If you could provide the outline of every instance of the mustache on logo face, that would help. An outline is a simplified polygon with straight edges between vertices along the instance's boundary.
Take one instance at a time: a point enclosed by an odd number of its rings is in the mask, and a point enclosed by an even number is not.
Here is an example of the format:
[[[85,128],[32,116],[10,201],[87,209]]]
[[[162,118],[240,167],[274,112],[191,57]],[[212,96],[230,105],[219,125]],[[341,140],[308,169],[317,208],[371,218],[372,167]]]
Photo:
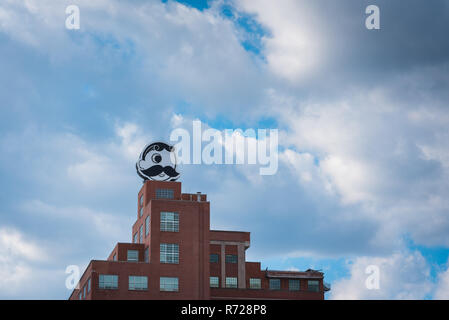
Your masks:
[[[164,173],[168,175],[170,177],[174,177],[179,176],[179,174],[173,167],[169,166],[162,167],[161,165],[155,165],[145,170],[141,170],[142,173],[149,177],[156,176],[162,173]]]

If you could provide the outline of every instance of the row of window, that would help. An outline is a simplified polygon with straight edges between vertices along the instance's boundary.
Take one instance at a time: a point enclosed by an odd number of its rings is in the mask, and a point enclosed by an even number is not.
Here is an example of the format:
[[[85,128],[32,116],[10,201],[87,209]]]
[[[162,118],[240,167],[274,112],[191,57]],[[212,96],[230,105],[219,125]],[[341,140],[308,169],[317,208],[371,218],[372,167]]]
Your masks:
[[[237,281],[237,277],[225,277],[225,288],[237,288],[238,284]],[[296,279],[289,279],[288,284],[290,291],[300,291],[300,280]],[[261,289],[261,278],[249,278],[249,289]],[[269,290],[281,290],[281,284],[280,279],[269,279]],[[319,280],[308,280],[308,291],[319,292]],[[210,277],[210,288],[216,288],[220,287],[219,282],[219,277]]]
[[[85,299],[87,295],[91,290],[91,278],[89,278],[86,285],[84,285],[82,290],[79,293],[79,300]]]
[[[160,212],[160,231],[171,232],[179,232],[179,213],[173,212]],[[140,226],[139,231],[134,234],[133,239],[133,243],[143,243],[144,233],[146,238],[149,234],[150,230],[150,216],[145,217],[145,223]],[[143,232],[145,227],[145,233]]]
[[[225,255],[225,262],[228,263],[236,263],[238,262],[238,258],[237,255],[236,255],[229,254]],[[219,254],[210,254],[210,263],[218,263],[219,261]]]
[[[128,290],[148,290],[148,276],[128,276]],[[118,289],[118,275],[99,274],[99,289]],[[177,277],[160,277],[160,291],[179,291],[179,282]]]
[[[176,264],[180,263],[179,262],[179,244],[174,244],[160,243],[160,263]],[[132,262],[139,262],[139,254],[138,250],[127,250],[127,261]],[[144,253],[144,261],[148,263],[149,261],[149,249],[147,246]],[[114,254],[114,261],[116,257]]]
[[[174,190],[170,189],[156,189],[156,198],[159,199],[173,199],[174,197]],[[139,198],[139,218],[142,217],[143,209],[143,196],[142,194]]]

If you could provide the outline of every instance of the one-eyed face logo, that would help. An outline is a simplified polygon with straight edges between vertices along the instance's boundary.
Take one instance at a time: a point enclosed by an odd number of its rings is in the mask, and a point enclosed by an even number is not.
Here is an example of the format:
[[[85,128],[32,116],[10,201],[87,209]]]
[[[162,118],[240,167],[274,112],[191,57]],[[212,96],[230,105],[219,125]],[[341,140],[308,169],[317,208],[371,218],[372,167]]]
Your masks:
[[[136,164],[137,174],[145,180],[168,181],[174,181],[181,175],[176,170],[176,158],[173,147],[161,142],[155,142],[157,143],[152,143],[146,146],[140,155],[139,159]]]

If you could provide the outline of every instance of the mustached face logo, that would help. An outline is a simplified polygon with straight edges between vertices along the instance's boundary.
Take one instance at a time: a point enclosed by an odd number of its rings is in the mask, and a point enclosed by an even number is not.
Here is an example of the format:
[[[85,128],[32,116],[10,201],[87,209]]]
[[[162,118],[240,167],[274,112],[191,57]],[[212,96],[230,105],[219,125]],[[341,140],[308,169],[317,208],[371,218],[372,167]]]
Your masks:
[[[161,142],[156,142],[146,146],[140,155],[139,159],[136,164],[137,174],[145,180],[166,181],[174,181],[179,178],[180,174],[176,170],[176,159],[173,147]]]

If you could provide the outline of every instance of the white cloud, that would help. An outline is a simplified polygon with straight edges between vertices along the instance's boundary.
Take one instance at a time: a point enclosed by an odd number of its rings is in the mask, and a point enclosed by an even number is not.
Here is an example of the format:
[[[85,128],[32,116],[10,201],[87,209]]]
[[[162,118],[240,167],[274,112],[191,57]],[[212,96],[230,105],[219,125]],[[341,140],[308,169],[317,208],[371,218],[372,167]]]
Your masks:
[[[133,215],[127,217],[112,213],[107,213],[80,206],[76,207],[64,206],[58,206],[46,203],[39,200],[32,200],[24,203],[21,207],[27,214],[55,221],[64,221],[64,226],[84,230],[84,236],[89,236],[88,231],[93,235],[97,236],[99,241],[114,243],[118,239],[127,238],[132,223]],[[127,224],[129,228],[124,228]]]
[[[434,291],[433,297],[434,299],[443,300],[449,300],[449,268],[446,269],[446,270],[440,273],[438,277],[438,281],[435,292]]]
[[[35,242],[28,237],[25,238],[22,233],[15,229],[3,227],[0,230],[0,289],[1,295],[15,294],[21,290],[33,276],[33,263],[38,262],[46,262],[49,258],[48,254],[41,244]]]
[[[305,79],[323,63],[325,48],[324,34],[319,30],[318,16],[308,4],[304,1],[289,0],[281,1],[269,1],[271,0],[257,1],[245,0],[236,2],[237,7],[242,10],[251,14],[255,14],[257,21],[265,27],[269,29],[270,35],[263,37],[262,41],[264,46],[262,50],[271,71],[276,75],[294,82]]]
[[[398,253],[385,257],[361,257],[357,258],[349,265],[350,273],[350,277],[341,279],[332,284],[331,299],[423,299],[432,291],[433,285],[430,279],[430,268],[423,256],[418,252],[412,252],[408,253]],[[366,271],[369,266],[377,266],[379,271],[379,289],[368,289],[366,284],[367,278],[371,276],[373,271],[369,269],[367,274]]]

